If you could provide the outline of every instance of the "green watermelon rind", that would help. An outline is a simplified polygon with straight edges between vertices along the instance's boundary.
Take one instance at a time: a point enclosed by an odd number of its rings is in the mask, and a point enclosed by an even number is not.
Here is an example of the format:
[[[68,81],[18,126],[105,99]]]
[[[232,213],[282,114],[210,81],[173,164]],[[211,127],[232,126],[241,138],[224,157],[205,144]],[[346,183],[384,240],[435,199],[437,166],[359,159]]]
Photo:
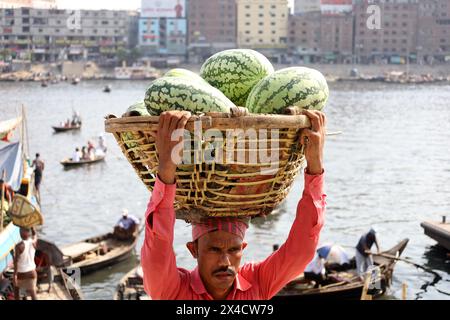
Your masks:
[[[246,106],[250,112],[264,114],[264,113],[273,114],[281,114],[287,106],[297,106],[303,109],[323,110],[329,96],[329,89],[325,78],[320,72],[314,69],[303,67],[292,67],[290,68],[282,69],[263,79],[253,88],[246,102]]]
[[[200,76],[208,82],[209,84],[223,92],[230,100],[238,106],[244,106],[248,96],[252,89],[260,80],[274,72],[274,68],[268,59],[263,55],[256,51],[248,49],[230,49],[218,53],[208,58],[201,68],[200,72]]]
[[[148,111],[152,115],[156,116],[165,111],[174,110],[182,110],[189,111],[195,114],[210,112],[224,112],[229,113],[234,105],[222,92],[206,83],[201,83],[196,81],[192,81],[183,77],[165,77],[154,80],[147,90],[144,101]]]

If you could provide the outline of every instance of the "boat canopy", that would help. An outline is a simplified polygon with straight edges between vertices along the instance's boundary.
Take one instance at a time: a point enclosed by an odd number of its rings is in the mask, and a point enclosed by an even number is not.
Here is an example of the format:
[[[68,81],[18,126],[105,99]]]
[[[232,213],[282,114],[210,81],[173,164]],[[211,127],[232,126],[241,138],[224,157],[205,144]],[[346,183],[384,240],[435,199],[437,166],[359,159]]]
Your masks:
[[[0,176],[5,170],[6,179],[4,179],[7,184],[11,186],[13,190],[19,190],[24,173],[24,163],[22,157],[22,146],[20,142],[8,144],[0,149]]]

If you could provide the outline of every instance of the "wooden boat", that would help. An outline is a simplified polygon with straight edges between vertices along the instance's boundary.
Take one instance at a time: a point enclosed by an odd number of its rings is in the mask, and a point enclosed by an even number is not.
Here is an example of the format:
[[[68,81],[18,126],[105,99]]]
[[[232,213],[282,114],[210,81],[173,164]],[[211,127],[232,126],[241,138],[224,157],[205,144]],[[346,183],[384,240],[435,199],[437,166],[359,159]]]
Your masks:
[[[352,268],[348,270],[343,270],[328,268],[329,273],[328,277],[331,283],[327,285],[317,288],[305,281],[303,277],[300,277],[289,284],[278,293],[273,299],[276,300],[308,300],[329,299],[352,300],[357,300],[361,298],[364,286],[364,282],[357,276],[354,259],[351,264]],[[381,273],[381,289],[373,296],[376,298],[384,294],[392,279],[393,270],[396,263],[396,259],[373,255],[375,265],[380,267]],[[405,239],[389,250],[382,253],[387,256],[392,256],[399,257],[406,247],[409,240]]]
[[[114,300],[151,300],[144,290],[143,281],[143,275],[141,266],[137,266],[125,275],[121,280],[114,295]]]
[[[64,126],[52,126],[52,127],[56,134],[57,133],[66,132],[76,130],[80,130],[81,128],[81,124],[77,125],[71,126],[68,127]]]
[[[60,162],[65,168],[77,167],[87,165],[92,164],[103,161],[105,158],[105,156],[95,156],[97,157],[93,160],[81,160],[76,162],[71,159],[66,159]]]
[[[134,250],[140,231],[139,226],[136,226],[132,239],[126,240],[119,240],[113,233],[109,233],[96,237],[90,238],[74,244],[66,246],[61,249],[64,255],[68,257],[73,261],[69,268],[79,268],[82,274],[87,274],[112,265],[129,258]]]
[[[424,233],[431,238],[438,242],[440,246],[445,248],[450,251],[450,223],[446,223],[445,217],[443,217],[443,221],[441,223],[433,221],[426,221],[421,223],[421,227],[424,229]]]

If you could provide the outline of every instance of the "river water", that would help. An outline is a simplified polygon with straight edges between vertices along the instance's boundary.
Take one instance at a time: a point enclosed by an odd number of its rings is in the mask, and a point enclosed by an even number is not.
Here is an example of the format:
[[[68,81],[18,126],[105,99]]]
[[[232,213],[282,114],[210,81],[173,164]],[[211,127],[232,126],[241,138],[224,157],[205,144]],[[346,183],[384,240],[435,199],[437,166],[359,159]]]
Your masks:
[[[401,299],[402,284],[407,283],[407,299],[450,299],[450,261],[431,239],[424,235],[420,223],[427,219],[440,220],[442,215],[450,213],[450,86],[438,85],[415,86],[353,83],[331,83],[331,98],[326,110],[330,131],[339,130],[344,134],[327,139],[325,155],[327,204],[326,224],[321,235],[321,243],[334,242],[347,247],[351,255],[360,235],[372,226],[376,228],[382,249],[388,249],[405,237],[411,239],[403,256],[435,270],[443,277],[436,284],[432,275],[403,262],[397,263],[393,284],[386,299]],[[81,82],[78,86],[62,83],[43,88],[37,83],[0,83],[0,120],[15,116],[17,107],[26,105],[31,155],[39,151],[46,164],[42,189],[42,209],[46,221],[40,236],[61,246],[110,231],[120,216],[123,207],[135,215],[142,218],[150,195],[120,151],[112,135],[105,134],[109,150],[106,162],[89,167],[65,171],[58,162],[71,154],[75,147],[85,145],[88,139],[95,139],[104,130],[104,116],[110,114],[121,115],[130,104],[143,98],[148,82]],[[247,236],[249,245],[244,256],[246,261],[263,259],[270,254],[274,243],[282,243],[287,236],[303,186],[303,177],[299,176],[289,196],[277,214],[252,224]],[[82,278],[82,288],[87,299],[111,299],[117,284],[123,275],[138,263],[143,234],[137,246],[136,254],[131,260]],[[190,238],[190,229],[183,221],[177,221],[174,247],[179,267],[192,268],[195,264],[184,245]],[[80,111],[84,121],[81,132],[54,135],[50,127],[71,116],[72,108]],[[112,84],[112,92],[108,94],[101,92],[106,84]]]

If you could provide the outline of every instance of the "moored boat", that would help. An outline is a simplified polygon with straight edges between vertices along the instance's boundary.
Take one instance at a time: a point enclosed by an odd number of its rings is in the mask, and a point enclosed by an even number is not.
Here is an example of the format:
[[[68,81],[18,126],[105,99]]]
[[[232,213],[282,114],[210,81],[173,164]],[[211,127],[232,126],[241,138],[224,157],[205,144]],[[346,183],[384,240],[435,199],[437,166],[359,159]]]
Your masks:
[[[73,263],[68,267],[73,268],[79,268],[82,274],[90,273],[112,265],[125,260],[129,258],[135,248],[140,230],[139,226],[137,224],[131,238],[124,240],[120,239],[113,233],[109,233],[87,239],[83,241],[66,246],[61,248],[62,253],[71,259]]]
[[[434,221],[426,221],[421,223],[421,227],[424,229],[424,233],[428,236],[436,241],[442,247],[450,251],[450,223],[447,223],[444,216],[441,223]]]
[[[350,264],[351,268],[347,270],[328,268],[329,273],[328,276],[329,283],[321,287],[317,288],[302,277],[300,277],[287,285],[272,299],[277,300],[311,300],[328,299],[351,300],[357,300],[361,298],[364,287],[364,282],[357,274],[354,261]],[[380,287],[373,295],[376,298],[382,296],[391,283],[393,271],[397,260],[392,257],[399,257],[406,247],[409,240],[404,239],[391,249],[382,253],[382,255],[373,255],[374,264],[379,267],[381,272]]]
[[[143,272],[140,265],[130,271],[121,279],[114,295],[114,300],[152,300],[147,294],[144,289],[143,280]]]

